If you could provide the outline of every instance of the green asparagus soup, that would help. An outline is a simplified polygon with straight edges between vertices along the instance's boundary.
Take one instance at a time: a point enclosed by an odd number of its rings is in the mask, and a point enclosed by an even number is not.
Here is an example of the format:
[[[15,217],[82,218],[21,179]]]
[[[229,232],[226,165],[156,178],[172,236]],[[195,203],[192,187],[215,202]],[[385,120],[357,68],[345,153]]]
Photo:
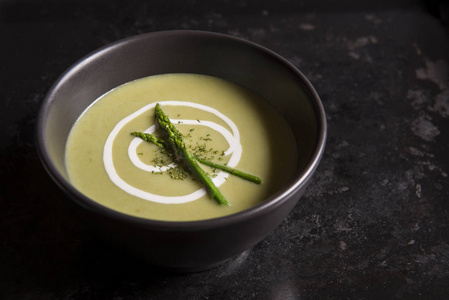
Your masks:
[[[123,213],[148,219],[176,221],[188,221],[214,218],[231,214],[250,208],[272,195],[285,185],[294,173],[297,159],[297,150],[293,134],[283,117],[266,101],[256,93],[225,80],[208,76],[193,74],[166,74],[143,78],[121,85],[96,100],[81,116],[73,126],[66,145],[66,166],[71,182],[85,195],[105,206]],[[189,159],[170,142],[170,133],[157,119],[156,107],[167,116],[170,124],[180,135],[185,153],[189,153]],[[210,188],[196,171],[189,166],[189,162],[196,165],[230,205],[220,204],[210,192]],[[263,181],[256,183],[222,170],[217,166],[222,166],[256,176]],[[152,141],[145,140],[144,136],[156,138]]]

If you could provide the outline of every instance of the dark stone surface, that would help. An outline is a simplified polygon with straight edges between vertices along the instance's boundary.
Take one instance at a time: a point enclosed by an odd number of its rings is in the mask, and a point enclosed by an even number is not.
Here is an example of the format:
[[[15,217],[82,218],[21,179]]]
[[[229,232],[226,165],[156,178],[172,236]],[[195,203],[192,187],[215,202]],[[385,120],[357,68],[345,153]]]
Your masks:
[[[206,2],[186,1],[56,1],[0,1],[0,31],[3,41],[0,50],[0,129],[0,299],[380,299],[444,299],[449,293],[449,33],[446,27],[418,1],[379,1],[357,5],[347,1],[229,1]],[[295,64],[312,82],[321,96],[328,115],[329,134],[327,148],[321,164],[306,194],[280,227],[255,247],[219,267],[202,273],[174,274],[152,268],[108,246],[89,234],[89,228],[74,216],[64,196],[46,174],[39,162],[33,144],[34,125],[39,105],[48,89],[61,73],[78,59],[99,47],[118,39],[141,33],[169,29],[200,29],[235,35],[261,44],[277,52]]]

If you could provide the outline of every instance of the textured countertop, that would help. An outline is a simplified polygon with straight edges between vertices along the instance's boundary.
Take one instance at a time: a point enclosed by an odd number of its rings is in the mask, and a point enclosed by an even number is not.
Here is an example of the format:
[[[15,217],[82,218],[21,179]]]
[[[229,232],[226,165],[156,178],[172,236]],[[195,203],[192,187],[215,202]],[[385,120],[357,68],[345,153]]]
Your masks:
[[[374,4],[351,5],[349,1],[157,1],[46,1],[0,1],[0,31],[2,39],[0,50],[0,183],[0,299],[376,299],[444,299],[449,293],[449,30],[435,14],[435,8],[417,1],[378,1]],[[199,29],[229,34],[256,42],[280,54],[297,66],[310,80],[322,98],[328,121],[328,141],[324,157],[306,193],[283,223],[263,241],[241,255],[218,267],[201,273],[175,274],[155,269],[108,246],[89,234],[89,228],[73,215],[65,197],[45,172],[37,157],[33,139],[37,111],[44,95],[61,73],[76,61],[102,45],[136,34],[169,29]]]

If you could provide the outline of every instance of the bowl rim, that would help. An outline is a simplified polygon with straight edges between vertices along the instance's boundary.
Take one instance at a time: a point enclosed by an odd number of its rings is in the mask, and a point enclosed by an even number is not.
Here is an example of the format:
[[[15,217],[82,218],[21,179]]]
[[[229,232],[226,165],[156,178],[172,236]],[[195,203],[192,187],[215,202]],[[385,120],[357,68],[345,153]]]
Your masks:
[[[238,223],[266,214],[281,205],[306,184],[316,169],[323,155],[327,136],[327,126],[325,110],[318,94],[314,87],[302,72],[286,59],[266,47],[245,39],[221,33],[199,30],[164,30],[145,33],[127,37],[105,45],[89,53],[77,61],[58,77],[46,94],[41,104],[38,112],[35,136],[38,155],[45,169],[54,182],[78,204],[93,213],[137,226],[154,229],[160,231],[197,231],[205,229],[212,229]],[[250,47],[276,60],[299,78],[305,93],[308,97],[314,110],[317,121],[318,135],[312,156],[304,168],[285,188],[250,208],[230,215],[209,219],[189,221],[169,221],[149,219],[126,214],[104,206],[84,195],[59,173],[49,156],[45,141],[45,132],[46,120],[52,103],[53,95],[60,85],[78,69],[104,53],[113,49],[132,42],[137,42],[142,39],[154,38],[181,35],[200,36],[204,38],[210,37],[224,39]]]

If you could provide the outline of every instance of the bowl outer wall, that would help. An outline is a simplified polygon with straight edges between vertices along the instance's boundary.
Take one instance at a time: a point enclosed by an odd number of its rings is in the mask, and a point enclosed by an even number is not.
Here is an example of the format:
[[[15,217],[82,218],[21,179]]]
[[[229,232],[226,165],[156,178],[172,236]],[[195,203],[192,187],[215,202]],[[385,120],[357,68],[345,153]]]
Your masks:
[[[281,222],[296,203],[303,192],[307,182],[316,168],[323,153],[326,136],[326,126],[324,110],[316,92],[304,75],[284,59],[273,52],[256,44],[237,38],[215,33],[194,31],[169,31],[146,34],[126,39],[104,47],[82,59],[61,76],[46,96],[39,114],[37,140],[39,154],[45,167],[52,178],[76,203],[85,208],[89,219],[100,228],[102,234],[140,255],[144,255],[151,262],[169,267],[186,269],[203,268],[242,252],[261,240]],[[190,222],[168,222],[143,219],[122,214],[104,207],[84,196],[68,182],[63,165],[63,150],[54,150],[49,137],[65,144],[68,132],[79,115],[92,101],[111,89],[123,83],[146,76],[165,73],[198,73],[220,77],[239,83],[244,82],[249,87],[262,77],[249,78],[239,70],[241,64],[249,64],[247,67],[256,72],[267,72],[265,68],[272,67],[272,72],[295,78],[292,82],[300,86],[312,102],[313,113],[317,123],[316,142],[306,164],[287,188],[252,209],[230,216],[209,220]],[[151,60],[151,68],[145,59],[149,53],[163,53],[171,57],[170,62],[162,60]],[[199,52],[204,54],[204,47],[215,55],[195,55]],[[184,52],[178,55],[180,44],[184,45]],[[61,97],[70,97],[70,102],[60,101]],[[216,63],[217,57],[222,58],[226,62]],[[51,111],[56,109],[59,113],[52,116]],[[229,64],[233,58],[239,63]],[[260,61],[268,61],[267,67]],[[53,123],[63,126],[49,126]],[[54,159],[59,155],[59,163]],[[285,84],[280,79],[278,84]],[[223,71],[223,65],[228,66]]]

